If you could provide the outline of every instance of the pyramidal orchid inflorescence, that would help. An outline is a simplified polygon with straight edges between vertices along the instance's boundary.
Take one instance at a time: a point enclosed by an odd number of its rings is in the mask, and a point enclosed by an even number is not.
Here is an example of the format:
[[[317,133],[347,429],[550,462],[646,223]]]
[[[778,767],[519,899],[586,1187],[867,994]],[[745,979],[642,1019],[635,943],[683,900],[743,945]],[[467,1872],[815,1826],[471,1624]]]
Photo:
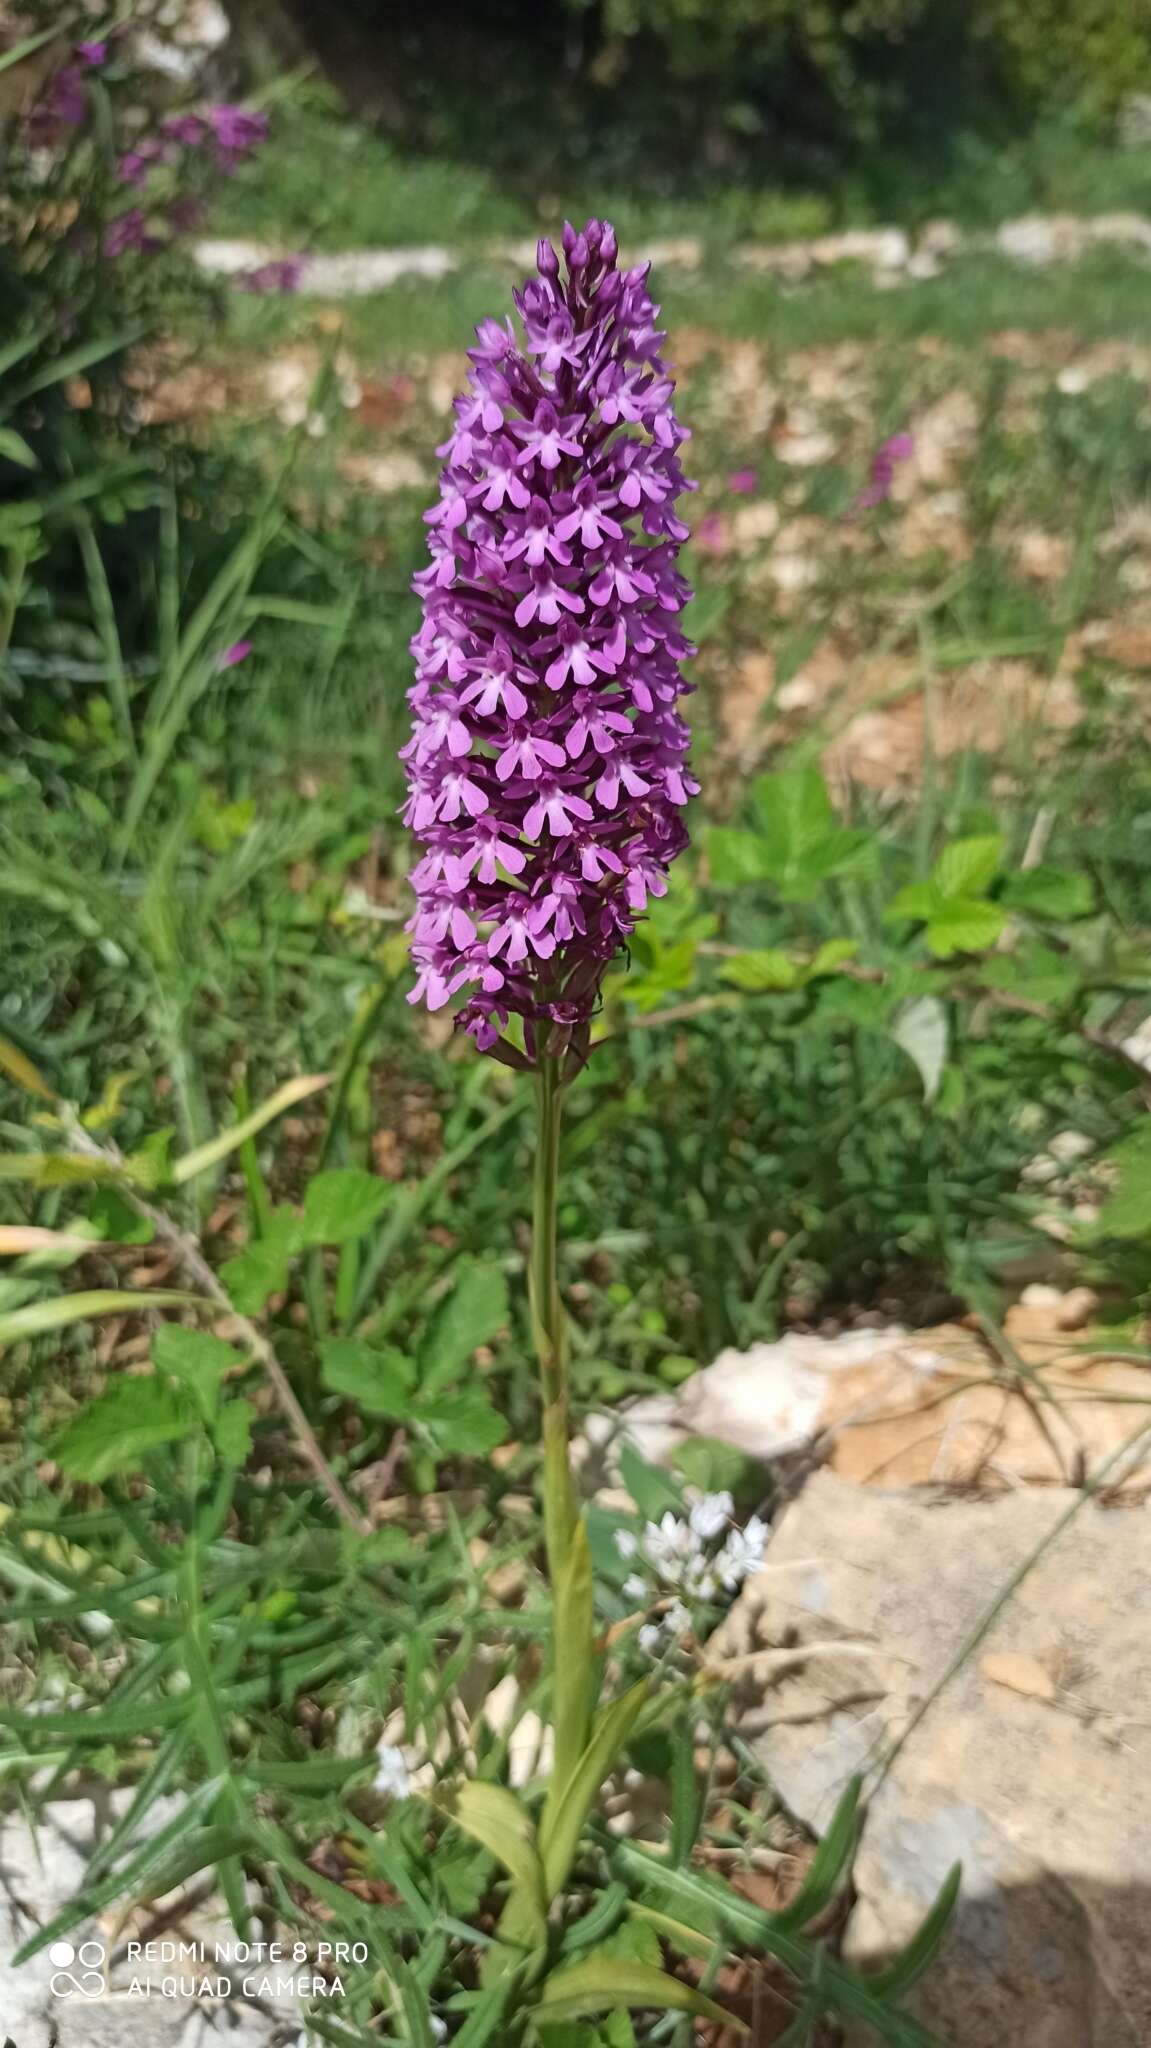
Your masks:
[[[513,296],[524,327],[521,345],[510,319],[481,324],[441,475],[439,504],[429,512],[431,564],[414,578],[424,617],[415,638],[414,732],[405,749],[409,790],[404,816],[424,847],[412,878],[417,897],[412,950],[419,978],[410,998],[437,1010],[466,991],[459,1019],[483,1049],[515,1057],[500,1036],[513,1012],[522,1017],[529,1064],[543,1051],[583,1044],[604,972],[651,896],[665,893],[667,866],[687,841],[681,811],[697,786],[684,766],[690,732],[677,706],[688,688],[679,664],[693,652],[677,621],[691,592],[675,561],[688,530],[674,509],[685,480],[677,453],[688,432],[677,422],[645,267],[620,271],[612,228],[594,220],[563,233],[564,266],[548,241],[538,244],[538,275]]]

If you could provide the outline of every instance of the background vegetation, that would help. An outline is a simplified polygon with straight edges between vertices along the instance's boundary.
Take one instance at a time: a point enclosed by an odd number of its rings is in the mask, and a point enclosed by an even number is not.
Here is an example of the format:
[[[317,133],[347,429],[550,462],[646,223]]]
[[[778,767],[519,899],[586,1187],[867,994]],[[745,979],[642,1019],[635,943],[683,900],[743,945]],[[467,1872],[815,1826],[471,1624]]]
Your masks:
[[[1135,244],[1023,270],[989,241],[897,285],[846,259],[797,282],[741,264],[737,248],[897,215],[912,228],[948,210],[985,229],[1037,203],[1095,214],[1147,204],[1151,149],[1114,128],[1149,76],[1142,12],[1095,0],[953,11],[923,6],[558,7],[522,12],[492,3],[461,18],[437,7],[382,48],[372,9],[300,10],[249,36],[247,87],[269,115],[269,140],[223,179],[209,148],[180,161],[144,227],[160,247],[108,243],[135,198],[115,173],[123,149],[164,122],[125,39],[83,77],[85,113],[36,158],[26,124],[54,76],[32,52],[7,63],[0,395],[0,1247],[18,1254],[0,1281],[4,1774],[40,1794],[96,1771],[136,1793],[69,1918],[209,1868],[242,1918],[245,1876],[289,1925],[323,1908],[388,1950],[333,2039],[367,2039],[371,2012],[416,2043],[428,1999],[454,2029],[479,2008],[460,1926],[491,1893],[493,1858],[405,1805],[382,1831],[377,1749],[417,1741],[501,1775],[508,1745],[469,1699],[477,1655],[540,1703],[534,1390],[523,1292],[528,1143],[519,1084],[408,1007],[399,763],[424,509],[472,321],[503,308],[514,272],[491,244],[584,212],[613,212],[626,244],[673,233],[701,246],[660,280],[695,458],[696,810],[691,854],[607,991],[594,1058],[571,1103],[561,1216],[580,1408],[674,1386],[722,1347],[799,1329],[999,1311],[1027,1278],[1090,1279],[1120,1342],[1142,1332],[1151,1158],[1141,1134],[1151,970],[1151,789],[1144,741],[1151,648],[1146,255]],[[280,253],[434,240],[462,253],[450,273],[346,300],[209,282],[190,250],[200,232],[266,237]],[[688,1724],[636,1753],[674,1789],[677,1870],[700,1834],[749,1855],[780,1817],[748,1754],[723,1816],[695,1796]],[[632,1472],[640,1519],[682,1506],[685,1480],[734,1486],[744,1513],[766,1504],[768,1477],[713,1449],[679,1477]],[[281,1380],[352,1510],[317,1483]],[[215,1336],[191,1331],[182,1296],[217,1288]],[[745,1918],[731,1942],[779,1953],[779,1929]],[[608,1576],[604,1622],[627,1618],[622,1572]],[[285,41],[322,68],[272,75]],[[179,1793],[177,1818],[149,1836],[161,1794]]]

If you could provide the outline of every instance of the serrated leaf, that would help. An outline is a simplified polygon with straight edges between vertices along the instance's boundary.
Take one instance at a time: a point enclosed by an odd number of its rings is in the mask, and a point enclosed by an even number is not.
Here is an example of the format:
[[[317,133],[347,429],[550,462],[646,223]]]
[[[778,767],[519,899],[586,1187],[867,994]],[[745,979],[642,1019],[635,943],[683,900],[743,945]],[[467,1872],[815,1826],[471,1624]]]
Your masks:
[[[187,1403],[171,1386],[156,1378],[119,1375],[60,1432],[49,1447],[52,1458],[69,1477],[98,1485],[113,1473],[138,1469],[144,1452],[165,1444],[180,1441],[188,1435],[190,1417]]]
[[[940,906],[940,899],[930,882],[919,882],[906,885],[898,891],[884,912],[887,922],[897,919],[924,920],[931,916]]]
[[[1091,878],[1082,872],[1040,865],[1031,869],[1019,871],[1008,878],[1001,899],[1010,909],[1058,921],[1069,921],[1092,914],[1096,903],[1095,890]]]
[[[380,1214],[393,1198],[395,1191],[391,1183],[361,1169],[341,1168],[316,1174],[307,1186],[302,1227],[302,1242],[309,1245],[339,1245],[365,1235]]]
[[[842,965],[855,957],[859,950],[858,941],[843,938],[826,941],[820,946],[805,970],[805,979],[812,980],[837,972]]]
[[[971,836],[954,841],[942,851],[932,872],[931,882],[940,897],[948,899],[980,897],[986,892],[999,869],[1003,847],[1003,839],[999,834]]]
[[[155,1333],[151,1347],[153,1364],[158,1372],[175,1380],[190,1392],[205,1420],[210,1421],[218,1409],[221,1383],[226,1374],[244,1363],[244,1356],[231,1345],[212,1335],[174,1323],[164,1323]]]
[[[213,1438],[219,1456],[228,1467],[239,1468],[245,1463],[251,1451],[253,1414],[249,1403],[240,1397],[224,1402],[213,1422]]]
[[[414,1362],[393,1347],[376,1348],[362,1340],[353,1338],[330,1338],[320,1348],[322,1382],[330,1390],[354,1401],[367,1412],[400,1421],[410,1415],[416,1372]]]
[[[802,976],[802,970],[784,952],[774,949],[756,949],[724,962],[721,979],[752,993],[790,990],[795,988]]]
[[[528,2014],[536,2026],[619,2008],[684,2012],[740,2033],[749,2032],[744,2023],[711,2000],[661,1970],[637,1961],[595,1956],[553,1972],[544,1983],[539,2001]]]
[[[949,1022],[945,1005],[936,997],[926,996],[900,1006],[891,1025],[891,1037],[916,1065],[923,1082],[925,1101],[931,1102],[937,1093],[948,1052]]]
[[[453,1382],[479,1346],[488,1343],[508,1321],[509,1311],[507,1281],[501,1268],[492,1261],[464,1262],[451,1293],[441,1307],[420,1350],[420,1383],[422,1395],[429,1397]]]
[[[770,878],[770,863],[766,847],[755,833],[735,827],[713,826],[706,831],[705,844],[710,881],[716,887],[723,888],[764,881]]]
[[[418,1405],[408,1407],[409,1418],[431,1432],[439,1455],[482,1456],[507,1440],[509,1429],[505,1418],[496,1411],[485,1387],[476,1385],[443,1394],[429,1402],[421,1395]]]
[[[116,1187],[110,1186],[96,1192],[87,1208],[87,1219],[101,1241],[137,1245],[151,1243],[155,1234],[155,1226],[148,1217],[139,1213]]]
[[[994,944],[1008,922],[1008,914],[999,904],[974,900],[953,899],[932,915],[927,927],[926,937],[929,949],[937,957],[946,957],[958,952],[980,952]]]
[[[272,1294],[284,1292],[288,1284],[290,1260],[301,1247],[301,1225],[299,1217],[288,1207],[282,1206],[273,1210],[264,1225],[263,1234],[242,1252],[221,1267],[220,1278],[234,1305],[244,1314],[259,1314]]]

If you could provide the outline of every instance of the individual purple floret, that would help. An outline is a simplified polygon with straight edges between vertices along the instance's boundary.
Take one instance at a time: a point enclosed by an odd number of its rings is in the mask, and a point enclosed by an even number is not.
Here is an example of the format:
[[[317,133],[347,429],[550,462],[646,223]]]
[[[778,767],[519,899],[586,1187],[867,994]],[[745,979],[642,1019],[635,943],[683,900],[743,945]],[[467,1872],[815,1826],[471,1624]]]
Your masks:
[[[467,990],[460,1019],[482,1048],[516,1060],[500,1036],[512,1012],[523,1018],[528,1061],[573,1041],[582,1046],[606,967],[652,896],[665,894],[668,864],[687,842],[681,811],[698,786],[685,767],[690,732],[677,707],[688,688],[678,665],[694,651],[679,629],[678,615],[692,594],[675,561],[688,530],[674,509],[686,482],[677,455],[688,433],[676,419],[645,267],[620,271],[612,227],[594,220],[563,233],[566,276],[551,244],[538,244],[538,275],[513,296],[525,331],[522,347],[509,320],[482,322],[445,456],[438,505],[429,512],[431,564],[413,579],[425,614],[415,638],[414,732],[405,748],[409,793],[404,815],[424,848],[412,877],[418,900],[411,926],[418,980],[410,998],[437,1010]]]

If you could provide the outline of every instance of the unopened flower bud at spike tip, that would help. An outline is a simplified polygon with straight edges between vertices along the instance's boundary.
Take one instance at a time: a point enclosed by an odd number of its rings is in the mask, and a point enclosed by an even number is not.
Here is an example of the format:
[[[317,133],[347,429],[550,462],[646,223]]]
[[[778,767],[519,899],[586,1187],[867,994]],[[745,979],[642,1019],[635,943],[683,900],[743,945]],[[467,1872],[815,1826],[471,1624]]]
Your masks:
[[[427,515],[432,564],[415,578],[424,618],[415,638],[414,731],[403,752],[409,780],[405,818],[423,845],[412,877],[418,903],[410,925],[418,980],[411,997],[437,1009],[462,996],[460,1021],[491,1051],[514,1013],[523,1019],[527,1055],[584,1037],[604,973],[651,897],[665,893],[668,864],[687,842],[681,811],[696,786],[685,765],[690,732],[678,708],[687,688],[679,665],[693,652],[677,620],[691,593],[675,559],[687,531],[674,506],[687,484],[678,457],[687,434],[676,418],[645,271],[619,272],[612,228],[593,219],[580,233],[565,223],[566,276],[551,244],[540,243],[536,276],[513,295],[523,330],[489,317],[476,331],[467,390],[456,400],[437,506]]]

